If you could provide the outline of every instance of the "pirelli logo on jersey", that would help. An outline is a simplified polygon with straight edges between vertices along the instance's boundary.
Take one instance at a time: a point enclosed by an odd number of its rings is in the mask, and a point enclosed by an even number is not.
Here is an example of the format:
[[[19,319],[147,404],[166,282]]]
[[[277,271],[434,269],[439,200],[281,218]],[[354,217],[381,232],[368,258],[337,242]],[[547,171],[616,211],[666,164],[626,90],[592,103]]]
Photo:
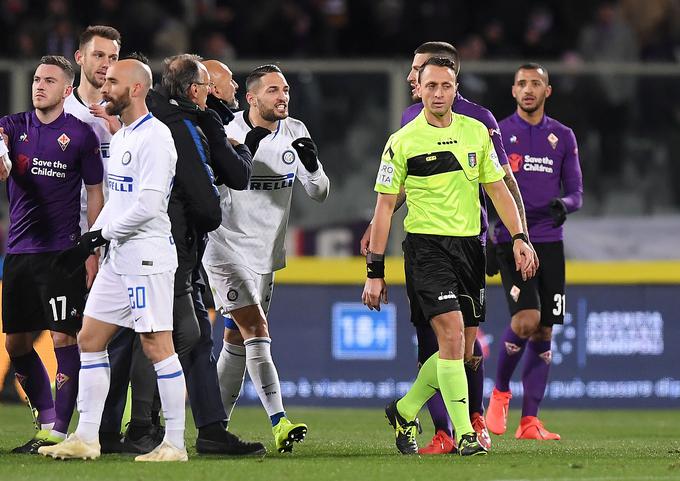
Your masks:
[[[253,176],[251,177],[249,190],[270,191],[283,189],[292,187],[295,179],[295,174],[292,172],[284,175],[262,176]]]
[[[112,174],[107,174],[107,183],[109,190],[118,192],[131,193],[133,190],[133,178],[128,176],[124,176]]]

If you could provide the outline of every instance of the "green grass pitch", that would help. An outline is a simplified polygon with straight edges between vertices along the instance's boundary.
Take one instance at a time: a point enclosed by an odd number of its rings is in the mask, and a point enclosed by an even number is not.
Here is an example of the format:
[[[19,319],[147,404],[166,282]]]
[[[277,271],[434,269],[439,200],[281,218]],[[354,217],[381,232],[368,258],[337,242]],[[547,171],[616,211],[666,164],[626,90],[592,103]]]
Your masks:
[[[557,480],[620,481],[680,480],[680,411],[627,411],[545,410],[541,415],[550,429],[560,433],[564,440],[557,442],[518,441],[512,436],[520,414],[511,411],[508,433],[502,437],[493,436],[493,451],[486,457],[464,458],[457,456],[401,456],[393,445],[393,433],[380,409],[345,409],[291,408],[288,412],[292,419],[307,422],[311,429],[305,442],[295,445],[293,455],[282,455],[273,452],[271,433],[266,416],[261,408],[237,408],[231,427],[234,432],[248,439],[265,441],[270,452],[265,458],[236,459],[197,456],[193,448],[195,430],[192,425],[187,431],[190,459],[189,463],[141,464],[126,456],[106,456],[95,461],[57,461],[41,457],[9,454],[10,449],[26,441],[31,434],[30,415],[26,407],[0,404],[0,480],[61,481],[91,480],[144,481],[198,480],[271,481],[338,480],[364,481],[431,480],[479,481],[494,480]],[[418,442],[425,446],[432,434],[428,415],[422,412],[424,431]]]

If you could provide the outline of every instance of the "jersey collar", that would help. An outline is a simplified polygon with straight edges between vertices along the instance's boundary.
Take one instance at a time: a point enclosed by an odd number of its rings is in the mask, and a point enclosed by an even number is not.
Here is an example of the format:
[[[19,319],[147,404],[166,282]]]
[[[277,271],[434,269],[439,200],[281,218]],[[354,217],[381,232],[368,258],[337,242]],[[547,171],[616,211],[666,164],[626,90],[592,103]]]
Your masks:
[[[150,112],[136,120],[131,124],[127,126],[124,127],[124,130],[125,134],[131,133],[132,132],[139,127],[144,123],[149,120],[153,117],[153,114]]]
[[[43,124],[38,118],[35,109],[31,113],[31,124],[38,127],[43,126],[49,128],[56,129],[60,128],[66,121],[66,115],[64,110],[62,110],[61,114],[52,122],[48,124]]]
[[[520,117],[516,110],[513,115],[515,121],[521,125],[526,128],[537,128],[541,129],[546,127],[548,122],[547,116],[544,114],[541,120],[538,124],[534,125],[530,124]]]

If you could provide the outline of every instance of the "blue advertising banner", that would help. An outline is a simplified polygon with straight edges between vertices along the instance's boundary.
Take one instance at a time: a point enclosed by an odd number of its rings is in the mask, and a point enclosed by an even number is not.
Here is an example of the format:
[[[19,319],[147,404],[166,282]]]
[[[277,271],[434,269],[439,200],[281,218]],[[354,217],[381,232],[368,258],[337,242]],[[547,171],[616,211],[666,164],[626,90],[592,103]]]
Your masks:
[[[415,332],[409,320],[408,303],[403,286],[391,286],[389,292],[390,303],[378,312],[369,310],[360,303],[362,288],[358,286],[281,285],[276,287],[269,318],[273,354],[282,383],[282,391],[287,404],[335,406],[377,406],[402,395],[409,387],[416,374],[416,349]],[[680,288],[670,285],[633,285],[629,286],[570,286],[566,294],[566,312],[564,325],[553,327],[552,366],[544,406],[628,408],[633,407],[677,407],[680,402],[680,328],[677,323],[680,307]],[[485,395],[492,391],[501,334],[510,320],[503,292],[499,286],[488,286],[487,291],[487,321],[481,326],[480,335],[485,355]],[[514,406],[521,405],[522,389],[519,366],[511,384]],[[241,401],[259,403],[254,387],[247,381]],[[221,332],[215,332],[215,339],[221,339]]]

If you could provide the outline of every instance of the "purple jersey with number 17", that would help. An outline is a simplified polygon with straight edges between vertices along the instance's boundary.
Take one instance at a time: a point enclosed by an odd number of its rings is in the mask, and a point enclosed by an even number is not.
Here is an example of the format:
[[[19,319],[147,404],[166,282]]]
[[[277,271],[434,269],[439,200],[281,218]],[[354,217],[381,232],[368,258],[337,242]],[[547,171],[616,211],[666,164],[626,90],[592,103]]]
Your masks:
[[[487,109],[466,99],[459,93],[456,94],[452,108],[455,113],[467,116],[479,121],[487,127],[500,164],[503,165],[508,164],[508,161],[501,136],[501,131],[495,118],[491,112]],[[485,245],[488,226],[488,216],[486,206],[486,200],[482,189],[480,186],[481,224],[480,239]],[[414,119],[423,110],[423,104],[420,102],[410,106],[403,112],[401,122],[402,127]]]
[[[8,254],[25,254],[60,251],[72,247],[80,236],[79,220],[81,183],[96,185],[102,182],[102,165],[99,142],[92,128],[75,117],[64,112],[50,124],[42,124],[34,111],[8,115],[0,119],[0,125],[9,138],[10,159],[13,165],[7,185],[10,221],[7,248]]]

